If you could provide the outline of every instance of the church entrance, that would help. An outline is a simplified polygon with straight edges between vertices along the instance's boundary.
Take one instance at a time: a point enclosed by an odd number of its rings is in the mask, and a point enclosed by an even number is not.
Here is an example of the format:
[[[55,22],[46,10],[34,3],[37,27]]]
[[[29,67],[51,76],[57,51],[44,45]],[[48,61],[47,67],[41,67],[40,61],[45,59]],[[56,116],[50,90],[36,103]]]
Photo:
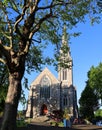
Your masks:
[[[47,107],[44,103],[41,108],[41,115],[45,115],[49,112],[48,111]]]

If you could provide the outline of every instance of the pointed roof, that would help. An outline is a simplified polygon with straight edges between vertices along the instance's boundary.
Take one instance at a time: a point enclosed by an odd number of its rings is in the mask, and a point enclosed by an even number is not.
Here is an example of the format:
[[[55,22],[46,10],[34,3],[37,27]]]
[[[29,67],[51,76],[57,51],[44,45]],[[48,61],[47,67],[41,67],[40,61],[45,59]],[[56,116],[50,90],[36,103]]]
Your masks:
[[[68,37],[67,30],[65,22],[63,28],[62,41],[62,45],[60,49],[60,55],[61,61],[64,57],[64,61],[66,58],[67,62],[68,60],[71,61],[72,61],[70,50],[70,48],[68,44]]]
[[[61,53],[69,53],[70,56],[70,48],[68,44],[68,35],[67,30],[65,22],[63,28],[62,40],[62,44],[60,50]]]
[[[62,37],[62,46],[65,45],[69,46],[68,45],[68,36],[66,26],[65,22],[64,24]]]
[[[48,76],[51,81],[51,84],[58,84],[59,82],[57,78],[53,75],[47,67],[36,77],[36,79],[30,84],[32,85],[36,85],[40,84],[40,82],[43,77],[44,76]]]

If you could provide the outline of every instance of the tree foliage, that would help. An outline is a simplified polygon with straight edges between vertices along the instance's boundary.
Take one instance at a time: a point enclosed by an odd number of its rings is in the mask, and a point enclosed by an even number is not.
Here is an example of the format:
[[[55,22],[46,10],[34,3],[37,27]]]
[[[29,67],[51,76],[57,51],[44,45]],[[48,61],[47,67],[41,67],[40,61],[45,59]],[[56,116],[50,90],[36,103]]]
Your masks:
[[[89,72],[88,73],[88,78],[90,87],[93,87],[91,88],[95,91],[94,92],[101,101],[102,99],[102,63],[101,63],[96,67],[92,66]],[[100,105],[102,105],[101,103]]]
[[[83,118],[88,118],[90,121],[94,116],[94,111],[98,109],[98,99],[93,90],[89,85],[88,81],[86,85],[86,86],[82,93],[81,92],[81,97],[79,101],[80,107],[80,113]]]
[[[88,77],[88,79],[86,83],[86,86],[81,95],[81,97],[79,101],[80,107],[80,111],[83,116],[84,117],[93,118],[89,116],[94,115],[94,111],[96,111],[102,104],[102,102],[101,103],[100,100],[102,101],[102,64],[101,62],[97,67],[92,66],[89,71],[87,75]]]
[[[100,8],[100,12],[102,12],[102,0],[98,0],[97,3],[98,7]]]
[[[89,14],[91,21],[94,21],[99,18],[98,12],[99,14],[100,12],[98,4],[99,5],[100,5],[100,1],[99,1],[97,6],[97,0],[96,2],[91,0],[84,0],[80,2],[80,0],[69,0],[65,1],[59,0],[60,1],[54,0],[47,0],[43,1],[39,0],[35,1],[27,0],[21,1],[7,0],[3,0],[0,4],[0,10],[1,10],[0,14],[1,24],[2,26],[0,27],[1,33],[2,38],[1,39],[3,45],[9,46],[9,49],[13,47],[13,51],[20,52],[20,42],[18,43],[18,39],[20,39],[20,41],[24,40],[31,40],[30,45],[27,44],[23,46],[26,49],[28,48],[29,50],[24,50],[27,51],[26,62],[26,69],[29,73],[31,69],[32,70],[41,70],[41,64],[45,64],[46,62],[50,62],[49,57],[42,57],[45,46],[48,44],[48,41],[56,45],[55,51],[58,55],[58,53],[57,49],[59,49],[61,34],[61,29],[63,25],[64,24],[61,23],[66,22],[68,28],[72,30],[72,27],[77,25],[78,22],[85,22],[85,18],[84,20],[86,14]],[[2,59],[4,59],[5,60],[3,56]]]
[[[96,117],[101,117],[102,119],[102,109],[100,109],[96,111],[95,114]]]
[[[9,77],[9,84],[8,91],[6,99],[4,115],[4,119],[2,125],[2,130],[14,130],[16,125],[16,119],[18,102],[20,98],[22,88],[21,81],[24,75],[25,69],[29,72],[32,70],[40,70],[41,68],[41,64],[50,63],[50,60],[51,61],[49,57],[45,57],[43,52],[46,46],[51,43],[56,46],[55,50],[55,53],[58,54],[58,50],[60,46],[61,34],[62,33],[61,29],[63,25],[63,22],[66,22],[67,27],[71,30],[73,26],[77,25],[77,23],[86,21],[84,19],[87,14],[92,17],[91,18],[92,22],[97,19],[99,18],[98,15],[100,13],[100,9],[95,0],[81,0],[83,1],[77,0],[21,0],[2,0],[0,3],[0,62],[4,63],[6,66],[8,71]]]

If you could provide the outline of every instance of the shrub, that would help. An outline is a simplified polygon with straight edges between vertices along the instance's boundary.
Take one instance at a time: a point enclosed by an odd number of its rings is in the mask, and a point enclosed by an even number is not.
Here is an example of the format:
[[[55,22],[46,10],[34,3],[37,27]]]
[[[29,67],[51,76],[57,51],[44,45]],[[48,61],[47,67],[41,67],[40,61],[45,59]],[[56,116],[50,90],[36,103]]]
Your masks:
[[[24,119],[20,119],[22,120],[18,120],[16,121],[17,127],[22,127],[27,126],[27,121],[26,123]]]

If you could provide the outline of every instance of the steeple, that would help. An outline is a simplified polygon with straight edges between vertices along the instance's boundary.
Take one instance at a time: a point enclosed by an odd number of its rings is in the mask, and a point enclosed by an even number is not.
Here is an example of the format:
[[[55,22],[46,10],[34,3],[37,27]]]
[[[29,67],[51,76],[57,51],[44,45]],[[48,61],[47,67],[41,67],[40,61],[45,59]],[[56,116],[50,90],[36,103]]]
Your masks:
[[[59,57],[60,61],[59,60],[60,64],[59,62],[58,74],[58,78],[61,83],[62,81],[62,85],[67,86],[73,85],[72,84],[72,59],[70,53],[70,48],[68,44],[68,36],[66,26],[66,24],[64,24],[62,36],[62,45],[60,51],[60,59]]]
[[[68,37],[66,25],[64,22],[62,37],[62,46],[61,44],[60,52],[61,58],[65,58],[67,55],[68,59],[72,60],[71,59],[70,52],[70,48],[68,42]]]
[[[62,45],[67,45],[68,41],[68,37],[66,29],[66,24],[64,23],[63,31],[62,38]]]

